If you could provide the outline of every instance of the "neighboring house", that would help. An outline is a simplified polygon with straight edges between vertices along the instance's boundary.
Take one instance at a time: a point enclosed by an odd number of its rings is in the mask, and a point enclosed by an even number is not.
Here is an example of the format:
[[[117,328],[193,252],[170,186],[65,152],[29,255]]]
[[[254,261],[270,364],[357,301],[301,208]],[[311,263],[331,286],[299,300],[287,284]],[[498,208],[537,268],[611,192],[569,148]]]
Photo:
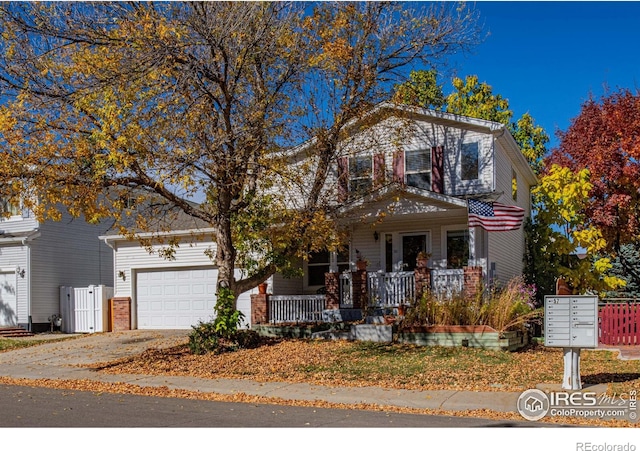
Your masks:
[[[344,142],[339,159],[326,185],[328,196],[333,196],[340,209],[340,224],[348,233],[348,242],[343,253],[318,253],[302,264],[304,276],[296,280],[274,276],[272,292],[281,295],[312,295],[330,290],[325,273],[342,273],[346,270],[355,271],[358,257],[368,261],[366,287],[368,301],[384,305],[397,305],[414,295],[416,258],[421,251],[428,255],[432,289],[442,292],[464,288],[464,268],[475,268],[486,282],[506,283],[511,278],[522,274],[525,249],[525,234],[522,226],[510,231],[488,232],[480,227],[469,227],[469,199],[520,207],[528,218],[530,211],[530,189],[538,180],[507,128],[503,124],[429,110],[383,103],[360,121],[366,127],[355,123],[350,138]],[[355,295],[352,274],[340,275],[340,306],[349,305]],[[303,156],[308,149],[301,146],[296,152]],[[292,159],[300,162],[304,157],[293,154]]]
[[[60,314],[60,286],[85,287],[91,285],[111,285],[113,281],[113,265],[112,254],[107,246],[98,240],[98,236],[106,230],[105,226],[90,225],[81,219],[73,219],[65,213],[61,221],[48,221],[40,222],[28,211],[13,207],[4,203],[4,210],[12,212],[9,218],[0,218],[0,326],[20,326],[35,332],[48,330],[51,326],[50,317]]]

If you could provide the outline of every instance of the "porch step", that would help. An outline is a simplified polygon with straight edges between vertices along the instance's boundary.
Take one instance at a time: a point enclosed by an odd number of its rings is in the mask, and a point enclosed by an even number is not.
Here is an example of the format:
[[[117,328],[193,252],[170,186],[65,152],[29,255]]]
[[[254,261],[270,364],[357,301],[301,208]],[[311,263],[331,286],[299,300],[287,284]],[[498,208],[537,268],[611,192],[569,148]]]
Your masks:
[[[8,338],[27,337],[34,336],[34,334],[20,327],[0,327],[0,338]]]

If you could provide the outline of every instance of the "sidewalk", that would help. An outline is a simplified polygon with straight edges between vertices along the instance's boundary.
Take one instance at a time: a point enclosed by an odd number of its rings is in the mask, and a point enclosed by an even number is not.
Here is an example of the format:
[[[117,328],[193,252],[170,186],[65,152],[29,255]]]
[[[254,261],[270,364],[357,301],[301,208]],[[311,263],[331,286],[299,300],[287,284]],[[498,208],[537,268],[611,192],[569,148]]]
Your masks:
[[[388,389],[372,387],[326,387],[302,383],[270,382],[264,383],[247,380],[223,379],[205,379],[189,377],[133,375],[129,374],[111,375],[76,366],[109,361],[140,353],[147,349],[168,347],[184,341],[190,331],[154,331],[135,330],[131,331],[86,335],[64,341],[44,343],[38,346],[0,353],[0,376],[30,379],[91,380],[108,383],[120,382],[146,387],[165,387],[190,391],[228,395],[243,393],[250,395],[279,398],[288,400],[321,401],[344,404],[369,404],[420,409],[436,409],[448,411],[487,409],[499,412],[517,412],[516,405],[521,392],[480,392],[437,390],[428,391]],[[599,392],[607,389],[603,386],[584,387]],[[52,333],[51,338],[60,338]],[[559,385],[551,389],[560,389]]]

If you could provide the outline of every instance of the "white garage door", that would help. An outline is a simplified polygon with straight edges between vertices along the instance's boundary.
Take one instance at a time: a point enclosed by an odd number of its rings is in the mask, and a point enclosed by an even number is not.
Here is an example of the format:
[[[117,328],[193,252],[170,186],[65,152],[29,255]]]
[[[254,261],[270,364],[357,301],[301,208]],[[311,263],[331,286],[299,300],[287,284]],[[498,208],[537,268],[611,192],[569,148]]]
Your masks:
[[[13,326],[17,325],[17,303],[16,280],[16,273],[13,271],[9,272],[0,272],[0,326]]]
[[[136,292],[138,329],[189,329],[200,321],[210,321],[214,315],[217,269],[174,269],[170,270],[138,271],[136,278],[137,285]]]

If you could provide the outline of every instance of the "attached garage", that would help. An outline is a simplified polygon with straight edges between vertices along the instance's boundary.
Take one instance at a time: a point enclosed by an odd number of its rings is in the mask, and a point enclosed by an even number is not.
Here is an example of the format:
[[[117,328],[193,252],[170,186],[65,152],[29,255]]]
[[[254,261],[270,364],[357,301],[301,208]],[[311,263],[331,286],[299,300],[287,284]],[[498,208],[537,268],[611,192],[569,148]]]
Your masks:
[[[136,272],[136,293],[137,321],[139,329],[182,329],[189,328],[201,321],[207,321],[211,319],[216,300],[215,294],[216,290],[217,270],[210,268],[185,268],[183,269],[165,269],[141,270]]]
[[[213,319],[216,300],[217,270],[208,256],[215,248],[214,241],[203,239],[194,239],[194,229],[166,233],[182,239],[171,260],[162,257],[162,245],[158,244],[151,247],[151,252],[136,241],[119,235],[105,236],[101,237],[114,251],[114,296],[118,298],[131,298],[131,327],[139,329],[189,329],[202,321],[206,322]],[[253,291],[239,294],[237,307],[245,316],[244,325],[249,323],[251,316],[251,307],[250,296]],[[241,274],[238,269],[235,276],[240,278]],[[207,231],[199,230],[200,236]]]

